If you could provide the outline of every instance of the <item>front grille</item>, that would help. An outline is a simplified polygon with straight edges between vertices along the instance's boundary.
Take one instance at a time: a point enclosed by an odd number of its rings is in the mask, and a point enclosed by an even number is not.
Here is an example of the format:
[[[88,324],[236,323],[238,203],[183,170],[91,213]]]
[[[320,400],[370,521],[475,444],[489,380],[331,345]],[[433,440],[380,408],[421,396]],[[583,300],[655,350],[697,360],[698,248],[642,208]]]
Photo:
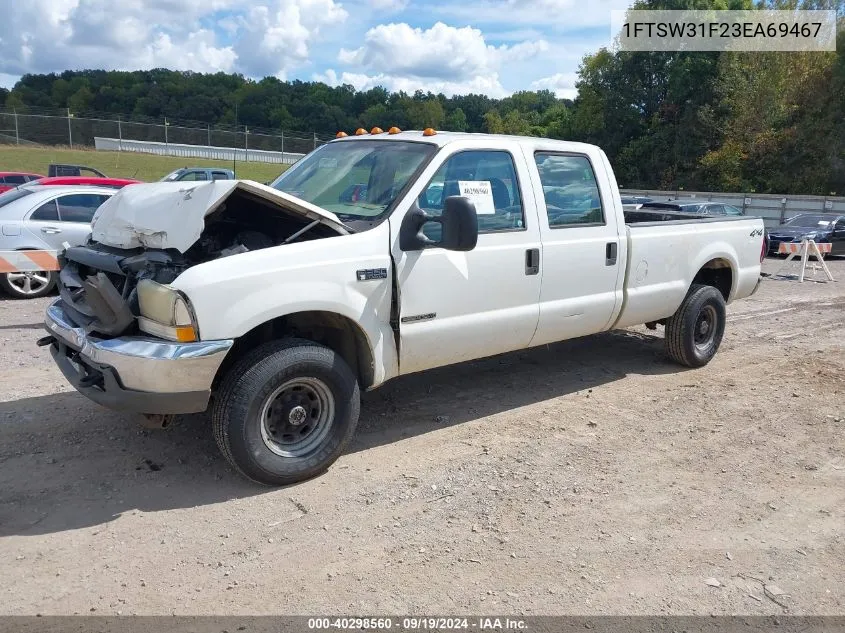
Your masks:
[[[76,247],[67,250],[63,259],[63,265],[59,277],[59,291],[67,316],[78,326],[88,331],[108,336],[116,336],[126,331],[134,322],[134,316],[126,299],[130,291],[130,279],[120,271],[119,262],[122,258],[85,247]]]

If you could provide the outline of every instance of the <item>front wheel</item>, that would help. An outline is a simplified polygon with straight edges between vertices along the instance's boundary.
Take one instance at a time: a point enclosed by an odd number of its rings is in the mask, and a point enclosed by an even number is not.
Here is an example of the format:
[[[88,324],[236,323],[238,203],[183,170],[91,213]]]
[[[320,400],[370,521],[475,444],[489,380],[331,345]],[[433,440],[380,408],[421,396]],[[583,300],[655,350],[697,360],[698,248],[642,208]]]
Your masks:
[[[45,296],[50,293],[56,284],[57,278],[57,273],[50,271],[33,271],[31,272],[16,272],[0,274],[0,286],[10,296],[17,299],[31,299]]]
[[[726,319],[726,306],[724,298],[719,290],[711,286],[694,284],[691,288],[678,310],[667,322],[665,332],[665,345],[667,353],[672,360],[689,367],[701,367],[707,364],[715,355],[722,341]]]
[[[246,477],[259,483],[278,486],[295,483],[322,473],[339,457],[355,431],[360,409],[360,393],[356,377],[341,357],[326,347],[299,339],[285,339],[260,346],[234,365],[221,383],[212,411],[212,424],[217,445],[229,462]]]

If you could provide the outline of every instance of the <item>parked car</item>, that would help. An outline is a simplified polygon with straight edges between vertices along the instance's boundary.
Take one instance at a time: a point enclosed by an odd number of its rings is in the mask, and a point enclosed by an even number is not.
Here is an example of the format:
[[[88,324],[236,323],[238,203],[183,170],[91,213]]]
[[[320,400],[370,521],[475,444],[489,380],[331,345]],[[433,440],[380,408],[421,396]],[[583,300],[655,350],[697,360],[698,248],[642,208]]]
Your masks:
[[[65,242],[74,245],[84,244],[90,234],[90,223],[95,211],[101,204],[115,193],[116,189],[79,185],[66,187],[27,185],[0,194],[0,251],[25,250],[46,250],[63,251]],[[0,274],[0,287],[9,295],[15,298],[35,298],[48,294],[55,285],[57,277],[56,272],[17,272]]]
[[[744,216],[742,210],[727,204],[712,202],[646,202],[641,205],[641,208],[662,209],[673,210],[679,212],[710,216]]]
[[[48,177],[33,181],[30,185],[41,186],[56,186],[83,185],[116,188],[118,189],[128,185],[141,183],[142,181],[133,179],[100,177],[76,176],[68,177]]]
[[[769,254],[777,254],[781,243],[799,243],[806,239],[813,240],[818,243],[832,243],[831,255],[845,255],[845,214],[813,213],[804,213],[791,218],[782,224],[768,231],[769,244],[768,248]]]
[[[652,199],[644,196],[624,196],[624,194],[621,198],[623,209],[628,210],[636,210],[640,208],[644,204],[652,201]]]
[[[81,165],[63,164],[50,164],[48,167],[48,177],[78,177],[83,175],[82,172],[90,172],[94,177],[106,178],[105,174],[94,168]]]
[[[361,393],[400,375],[638,324],[665,325],[667,356],[683,366],[702,367],[716,355],[726,327],[726,303],[752,295],[759,287],[763,220],[743,217],[703,220],[684,216],[662,226],[639,211],[624,213],[609,160],[597,146],[545,139],[425,132],[335,139],[302,159],[268,187],[247,180],[185,184],[155,183],[124,188],[101,207],[94,220],[89,244],[67,250],[61,278],[62,294],[46,311],[46,345],[68,381],[85,396],[109,408],[147,415],[147,424],[168,425],[173,414],[205,411],[210,404],[213,433],[225,457],[249,479],[271,485],[289,484],[324,472],[342,453],[357,425]],[[545,188],[577,192],[574,211],[543,201]],[[362,181],[369,184],[364,198],[350,203],[343,192]]]
[[[212,168],[190,168],[186,167],[175,170],[161,179],[162,182],[183,181],[198,181],[221,180],[233,180],[235,177],[234,171],[228,169]]]
[[[0,193],[7,191],[15,187],[43,178],[43,176],[36,174],[20,172],[0,172]]]

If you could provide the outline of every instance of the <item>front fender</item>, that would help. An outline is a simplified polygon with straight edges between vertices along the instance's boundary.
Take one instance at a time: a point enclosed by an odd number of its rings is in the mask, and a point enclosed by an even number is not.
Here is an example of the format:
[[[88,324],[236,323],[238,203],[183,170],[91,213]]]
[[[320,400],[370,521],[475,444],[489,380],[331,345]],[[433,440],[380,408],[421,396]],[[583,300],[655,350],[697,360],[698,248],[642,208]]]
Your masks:
[[[258,326],[274,319],[299,312],[320,311],[341,315],[356,324],[366,336],[375,360],[375,383],[379,384],[396,373],[397,355],[390,322],[392,295],[392,266],[387,247],[387,223],[366,232],[321,239],[270,248],[211,261],[192,267],[170,284],[186,294],[197,318],[201,339],[206,340],[238,338]],[[378,270],[384,273],[365,280],[358,280],[358,270]]]

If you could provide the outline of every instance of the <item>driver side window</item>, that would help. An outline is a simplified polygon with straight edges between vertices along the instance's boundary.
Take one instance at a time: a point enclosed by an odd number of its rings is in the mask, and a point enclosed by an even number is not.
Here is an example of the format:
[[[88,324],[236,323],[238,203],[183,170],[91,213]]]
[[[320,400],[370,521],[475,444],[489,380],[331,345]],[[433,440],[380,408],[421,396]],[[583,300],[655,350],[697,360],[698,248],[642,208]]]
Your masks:
[[[479,234],[524,229],[524,214],[514,162],[510,153],[503,151],[480,151],[472,150],[458,153],[450,157],[438,170],[418,199],[418,206],[428,214],[436,217],[442,213],[446,197],[466,195],[475,203]],[[440,240],[441,226],[434,222],[425,224],[424,234],[431,239]]]

